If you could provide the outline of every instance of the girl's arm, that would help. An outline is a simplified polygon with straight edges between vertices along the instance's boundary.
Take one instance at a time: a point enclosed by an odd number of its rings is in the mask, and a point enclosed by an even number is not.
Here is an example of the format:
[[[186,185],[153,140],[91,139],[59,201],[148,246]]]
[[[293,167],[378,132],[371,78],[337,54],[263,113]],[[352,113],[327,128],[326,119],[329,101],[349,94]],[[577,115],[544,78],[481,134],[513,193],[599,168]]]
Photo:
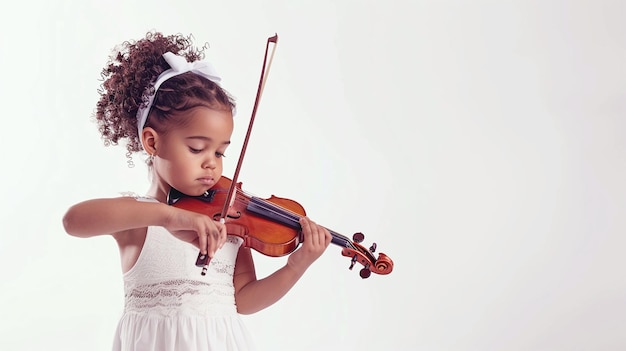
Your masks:
[[[152,225],[159,225],[164,226],[167,220],[168,214],[168,206],[161,203],[140,201],[130,197],[120,197],[122,198],[99,199],[90,200],[79,203],[69,208],[63,218],[63,224],[65,229],[68,234],[79,237],[90,237],[99,235],[119,233],[131,229],[145,227]]]
[[[63,225],[68,234],[79,237],[89,237],[107,234],[112,234],[118,241],[124,239],[129,230],[151,226],[162,226],[179,239],[190,243],[198,247],[205,254],[212,258],[216,250],[224,245],[227,237],[226,227],[222,224],[213,220],[209,216],[156,202],[138,201],[134,198],[128,197],[88,200],[72,206],[63,217]]]
[[[304,216],[300,221],[304,240],[301,248],[290,255],[286,265],[264,279],[257,280],[250,248],[241,248],[236,261],[234,280],[236,304],[239,314],[251,314],[268,307],[279,300],[291,289],[304,273],[309,266],[321,255],[331,242],[331,235],[326,229],[316,224]]]

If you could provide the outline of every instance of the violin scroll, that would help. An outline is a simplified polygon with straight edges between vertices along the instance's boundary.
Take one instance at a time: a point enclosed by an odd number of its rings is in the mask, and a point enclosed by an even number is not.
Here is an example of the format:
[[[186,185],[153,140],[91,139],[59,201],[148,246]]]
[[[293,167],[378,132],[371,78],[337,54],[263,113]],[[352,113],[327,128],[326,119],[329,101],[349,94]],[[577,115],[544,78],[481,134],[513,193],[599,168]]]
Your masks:
[[[359,232],[353,235],[353,242],[349,246],[342,248],[342,256],[351,257],[351,262],[349,268],[351,271],[357,262],[365,266],[360,271],[360,276],[364,279],[369,277],[372,272],[383,275],[389,274],[393,269],[393,261],[385,253],[380,253],[377,259],[373,254],[378,246],[374,243],[370,246],[369,250],[360,244],[364,239],[364,234]]]

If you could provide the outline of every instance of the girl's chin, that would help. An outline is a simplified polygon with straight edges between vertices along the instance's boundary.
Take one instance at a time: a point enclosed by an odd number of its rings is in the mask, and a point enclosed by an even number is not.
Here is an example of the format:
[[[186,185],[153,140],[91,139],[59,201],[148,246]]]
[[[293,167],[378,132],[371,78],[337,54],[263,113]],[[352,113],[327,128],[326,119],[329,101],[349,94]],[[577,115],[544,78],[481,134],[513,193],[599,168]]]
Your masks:
[[[172,188],[179,192],[188,196],[200,196],[206,193],[209,188],[210,187],[204,186],[193,186],[189,187],[189,186],[186,187],[182,186],[178,187],[176,186],[172,186]]]

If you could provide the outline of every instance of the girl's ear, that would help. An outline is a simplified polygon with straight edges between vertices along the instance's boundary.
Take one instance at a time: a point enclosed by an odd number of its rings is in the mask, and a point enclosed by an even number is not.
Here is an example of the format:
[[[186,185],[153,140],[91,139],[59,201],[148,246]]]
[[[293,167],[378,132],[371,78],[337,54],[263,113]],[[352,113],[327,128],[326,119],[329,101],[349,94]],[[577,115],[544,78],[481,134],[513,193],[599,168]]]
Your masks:
[[[154,129],[150,127],[145,127],[142,132],[142,144],[145,151],[150,155],[156,155],[157,151],[158,133]]]

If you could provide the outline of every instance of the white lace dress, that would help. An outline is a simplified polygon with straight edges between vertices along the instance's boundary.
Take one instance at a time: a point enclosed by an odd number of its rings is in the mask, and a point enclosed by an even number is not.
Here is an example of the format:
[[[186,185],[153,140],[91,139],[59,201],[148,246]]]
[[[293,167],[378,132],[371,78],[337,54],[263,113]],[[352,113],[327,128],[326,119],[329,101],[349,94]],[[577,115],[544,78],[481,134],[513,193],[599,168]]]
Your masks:
[[[152,351],[181,350],[189,351],[198,350],[254,350],[252,339],[236,310],[233,281],[234,266],[241,238],[228,236],[228,240],[211,261],[206,276],[201,275],[201,268],[194,266],[198,252],[197,248],[174,237],[163,227],[149,227],[144,245],[136,263],[124,276],[125,303],[124,312],[118,325],[113,346],[114,351],[129,351],[148,350]]]

